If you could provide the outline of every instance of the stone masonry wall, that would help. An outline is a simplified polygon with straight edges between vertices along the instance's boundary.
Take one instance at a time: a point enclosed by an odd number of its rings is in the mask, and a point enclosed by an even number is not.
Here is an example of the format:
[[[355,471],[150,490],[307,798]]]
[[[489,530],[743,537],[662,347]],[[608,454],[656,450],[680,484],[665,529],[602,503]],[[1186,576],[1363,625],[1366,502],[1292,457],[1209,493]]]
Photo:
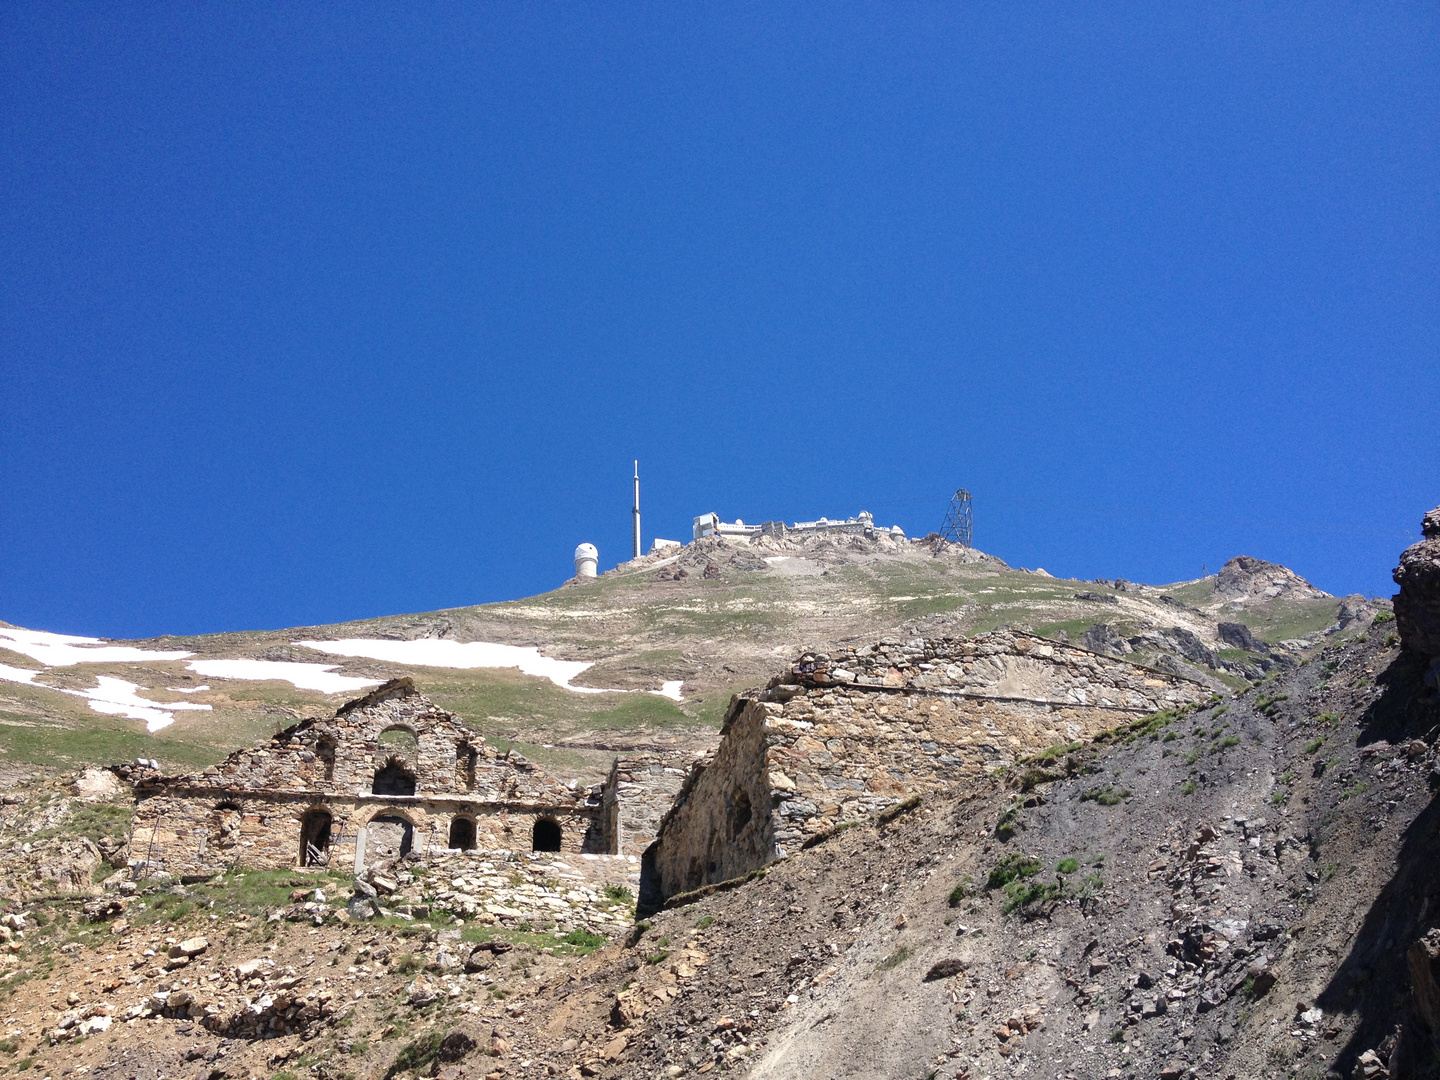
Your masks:
[[[700,756],[692,751],[673,752],[646,751],[616,759],[603,788],[604,850],[638,858],[657,836],[661,820],[674,802],[689,772]]]
[[[642,868],[642,894],[667,896],[752,870],[835,824],[868,816],[908,796],[980,776],[1047,747],[1088,738],[1125,720],[1202,700],[1209,692],[1199,684],[1019,632],[998,631],[971,639],[892,642],[829,654],[808,653],[762,690],[733,701],[714,760],[699,767],[662,825],[659,844]],[[736,843],[727,836],[728,801],[739,790],[748,790],[757,818],[767,817]],[[763,835],[772,846],[758,846]]]
[[[641,898],[658,894],[667,896],[741,875],[771,859],[775,845],[767,769],[767,717],[780,712],[780,705],[744,699],[732,706],[719,746],[708,763],[696,766],[660,826],[660,843],[642,860]]]

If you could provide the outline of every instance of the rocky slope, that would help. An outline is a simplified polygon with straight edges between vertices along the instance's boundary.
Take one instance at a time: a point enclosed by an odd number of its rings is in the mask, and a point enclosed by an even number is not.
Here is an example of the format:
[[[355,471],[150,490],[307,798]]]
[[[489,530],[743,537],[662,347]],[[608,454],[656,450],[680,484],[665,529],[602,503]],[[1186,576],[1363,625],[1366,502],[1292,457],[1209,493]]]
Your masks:
[[[1081,747],[1057,748],[1018,768],[838,832],[748,881],[687,899],[629,933],[586,912],[614,914],[624,885],[564,881],[575,867],[412,865],[373,885],[385,918],[366,919],[367,893],[322,873],[237,874],[195,885],[86,881],[108,874],[98,856],[51,857],[69,843],[62,824],[89,822],[96,853],[107,849],[106,794],[23,786],[4,809],[8,941],[0,977],[11,1057],[55,1075],[74,1068],[134,1080],[183,1069],[211,1077],[310,1073],[321,1078],[367,1075],[663,1077],[723,1072],[768,1077],[981,1077],[1019,1074],[1090,1077],[1383,1075],[1433,1077],[1425,1013],[1406,954],[1440,911],[1440,853],[1432,791],[1440,699],[1423,681],[1426,660],[1401,649],[1384,622],[1364,639],[1342,644],[1228,702],[1146,718]]]
[[[133,882],[108,864],[123,859],[127,799],[102,775],[57,776],[35,768],[0,771],[0,995],[7,1016],[0,1061],[43,1076],[356,1078],[679,1077],[723,1072],[761,1077],[1218,1077],[1437,1077],[1440,1017],[1440,832],[1436,799],[1440,693],[1427,679],[1433,657],[1402,644],[1385,611],[1235,697],[1142,718],[1081,745],[1058,746],[1012,768],[838,828],[755,876],[677,899],[646,923],[629,928],[622,867],[458,856],[401,864],[356,883],[334,871],[232,872],[210,882]]]
[[[1030,769],[938,799],[884,824],[853,828],[770,869],[762,879],[659,915],[630,954],[607,952],[585,963],[576,1002],[560,1010],[597,1056],[604,1037],[618,1029],[628,1037],[626,1052],[598,1075],[683,1075],[720,1060],[758,1076],[995,1076],[1020,1072],[1081,1077],[1350,1075],[1367,1051],[1403,1076],[1435,1076],[1431,1031],[1411,985],[1406,949],[1425,936],[1440,901],[1434,741],[1440,709],[1415,657],[1379,635],[1325,651],[1316,661],[1227,703],[1136,725],[1093,747],[1034,762]],[[694,961],[654,958],[680,944],[707,959],[694,975]]]

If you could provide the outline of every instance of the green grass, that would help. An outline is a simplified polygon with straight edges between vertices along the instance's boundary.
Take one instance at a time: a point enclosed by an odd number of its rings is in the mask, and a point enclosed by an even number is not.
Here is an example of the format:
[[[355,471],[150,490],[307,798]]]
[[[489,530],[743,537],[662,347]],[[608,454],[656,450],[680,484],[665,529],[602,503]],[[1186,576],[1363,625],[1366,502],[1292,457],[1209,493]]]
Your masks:
[[[989,872],[985,888],[992,889],[1003,887],[1019,879],[1033,876],[1043,870],[1043,865],[1038,859],[1018,853],[1010,853],[1003,857]]]
[[[1288,700],[1288,694],[1281,693],[1267,694],[1263,692],[1257,695],[1255,702],[1255,710],[1272,718],[1278,713],[1280,703]]]
[[[564,935],[560,940],[565,944],[580,950],[593,951],[605,945],[608,941],[603,935],[595,934],[582,929],[575,929]]]
[[[1079,863],[1077,859],[1070,857],[1061,860],[1056,867],[1056,872],[1060,874],[1070,874],[1076,872],[1079,867]]]
[[[158,759],[169,769],[192,771],[213,764],[225,756],[229,748],[147,733],[130,726],[132,722],[98,714],[68,722],[52,717],[42,717],[0,708],[0,757],[11,762],[66,768],[89,764],[103,765],[143,757]]]
[[[1117,805],[1132,797],[1132,793],[1128,789],[1117,788],[1109,784],[1090,789],[1080,796],[1081,801],[1092,801],[1104,806],[1112,806]]]
[[[104,837],[123,839],[128,836],[132,815],[132,808],[129,802],[71,802],[69,816],[55,825],[28,835],[25,839],[33,843],[56,836],[77,837],[83,836],[96,843]]]
[[[1305,743],[1303,749],[1306,754],[1313,754],[1319,751],[1325,744],[1326,740],[1322,737],[1317,737]]]
[[[1187,780],[1180,785],[1180,792],[1185,795],[1193,795],[1197,789],[1195,780]]]
[[[1003,913],[1008,914],[1027,905],[1059,897],[1063,891],[1063,887],[1058,883],[1014,881],[1005,887],[1006,901],[1003,907]]]
[[[426,1070],[434,1063],[444,1036],[439,1030],[431,1030],[423,1034],[402,1048],[384,1075],[387,1080],[407,1072],[419,1075]]]

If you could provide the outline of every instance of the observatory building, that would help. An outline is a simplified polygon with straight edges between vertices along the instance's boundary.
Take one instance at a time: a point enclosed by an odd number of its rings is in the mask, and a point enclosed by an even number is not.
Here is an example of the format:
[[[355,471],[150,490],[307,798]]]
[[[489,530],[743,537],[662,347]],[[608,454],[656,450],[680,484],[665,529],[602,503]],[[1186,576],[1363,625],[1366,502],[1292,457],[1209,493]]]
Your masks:
[[[857,516],[841,520],[833,520],[823,517],[817,520],[797,522],[791,525],[778,521],[767,521],[757,525],[748,525],[739,519],[732,523],[722,522],[714,512],[694,517],[693,538],[697,540],[709,535],[732,536],[747,538],[763,535],[783,536],[793,533],[806,535],[829,532],[845,534],[885,533],[895,538],[904,538],[904,531],[898,526],[876,527],[873,515],[863,510]]]
[[[576,547],[574,554],[575,577],[580,578],[593,578],[597,576],[598,558],[598,549],[592,544],[585,542]]]

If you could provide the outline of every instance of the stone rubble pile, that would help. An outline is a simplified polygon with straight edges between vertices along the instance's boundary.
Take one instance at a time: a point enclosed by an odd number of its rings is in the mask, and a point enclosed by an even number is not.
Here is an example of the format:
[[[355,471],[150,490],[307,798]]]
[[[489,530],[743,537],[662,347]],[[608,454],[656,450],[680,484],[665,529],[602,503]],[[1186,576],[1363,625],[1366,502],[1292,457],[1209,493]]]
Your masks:
[[[489,852],[433,854],[424,861],[401,860],[368,868],[355,882],[356,894],[346,909],[351,917],[372,917],[376,912],[405,919],[422,919],[445,915],[471,923],[563,932],[579,929],[612,937],[632,923],[634,866],[624,858],[609,856],[558,856],[539,853],[514,853],[501,857]],[[318,915],[309,905],[300,905],[302,918]]]

